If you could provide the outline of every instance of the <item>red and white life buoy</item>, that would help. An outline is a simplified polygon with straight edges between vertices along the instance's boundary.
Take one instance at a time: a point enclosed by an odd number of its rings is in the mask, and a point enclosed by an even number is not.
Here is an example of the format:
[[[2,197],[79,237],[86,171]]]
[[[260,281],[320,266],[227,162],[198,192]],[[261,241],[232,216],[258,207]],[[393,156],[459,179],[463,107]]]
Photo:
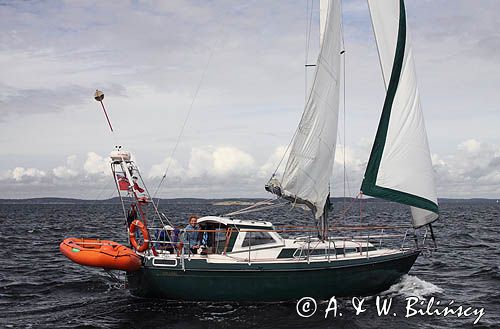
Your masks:
[[[139,251],[137,252],[142,252],[148,249],[149,245],[149,233],[146,227],[143,222],[137,219],[130,224],[129,231],[129,235],[130,241],[135,250]],[[139,228],[142,234],[143,238],[143,242],[139,247],[136,237],[135,233],[137,228]]]

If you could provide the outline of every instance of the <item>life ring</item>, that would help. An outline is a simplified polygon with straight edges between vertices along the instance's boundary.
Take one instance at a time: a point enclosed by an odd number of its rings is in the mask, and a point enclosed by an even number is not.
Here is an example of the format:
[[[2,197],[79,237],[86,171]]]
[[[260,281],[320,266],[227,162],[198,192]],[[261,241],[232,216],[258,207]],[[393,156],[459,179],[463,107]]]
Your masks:
[[[132,245],[138,252],[142,252],[148,249],[149,245],[149,233],[146,227],[143,223],[143,222],[137,219],[130,224],[129,231],[129,235],[130,241]],[[137,228],[139,228],[142,234],[144,242],[139,246],[136,237],[135,233]]]

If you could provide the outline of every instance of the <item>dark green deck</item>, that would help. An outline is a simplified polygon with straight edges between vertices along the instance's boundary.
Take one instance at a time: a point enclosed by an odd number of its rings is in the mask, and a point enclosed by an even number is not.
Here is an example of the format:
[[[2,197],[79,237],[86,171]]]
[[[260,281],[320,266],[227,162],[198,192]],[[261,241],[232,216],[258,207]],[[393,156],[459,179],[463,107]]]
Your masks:
[[[205,301],[282,301],[298,299],[305,296],[328,299],[333,296],[359,296],[372,295],[386,290],[402,276],[408,272],[420,253],[418,250],[394,255],[352,260],[313,263],[269,264],[233,264],[229,265],[219,264],[208,264],[203,260],[186,261],[186,272],[179,268],[154,267],[147,263],[137,272],[127,274],[129,287],[132,294],[139,297],[149,297],[176,300]]]

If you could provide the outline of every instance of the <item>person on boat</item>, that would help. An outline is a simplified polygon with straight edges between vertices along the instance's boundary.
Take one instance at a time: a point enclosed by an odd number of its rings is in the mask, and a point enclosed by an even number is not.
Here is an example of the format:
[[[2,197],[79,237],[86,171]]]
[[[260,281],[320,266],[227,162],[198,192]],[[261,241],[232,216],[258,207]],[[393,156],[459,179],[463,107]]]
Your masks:
[[[157,231],[155,238],[156,242],[156,249],[160,250],[164,250],[170,253],[174,253],[174,246],[172,240],[172,232],[174,229],[173,227],[169,225],[165,225],[163,229]]]
[[[187,226],[185,228],[185,234],[184,239],[188,246],[188,247],[193,254],[197,254],[197,251],[200,245],[200,241],[199,234],[200,227],[197,223],[198,216],[192,215],[189,218],[189,222]]]
[[[181,232],[182,231],[178,228],[175,228],[172,233],[171,238],[172,246],[174,251],[177,251],[177,255],[179,256],[182,248],[183,248],[183,243],[180,238]]]
[[[210,224],[207,224],[203,225],[202,223],[201,228],[204,232],[200,232],[199,239],[200,239],[200,243],[201,255],[206,255],[210,253],[211,253],[211,237],[208,231],[211,229]]]
[[[136,208],[135,204],[132,204],[130,209],[129,210],[127,214],[127,222],[129,228],[130,226],[130,225],[134,220],[138,219],[137,211]]]

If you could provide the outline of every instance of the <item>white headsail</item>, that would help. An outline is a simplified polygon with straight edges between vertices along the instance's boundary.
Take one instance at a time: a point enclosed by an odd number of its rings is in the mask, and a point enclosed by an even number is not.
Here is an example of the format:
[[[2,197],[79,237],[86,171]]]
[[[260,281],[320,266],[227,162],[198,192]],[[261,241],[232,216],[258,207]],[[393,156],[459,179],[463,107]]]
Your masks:
[[[406,22],[404,2],[400,0],[368,0],[376,40],[385,84],[387,92],[379,125],[361,189],[364,194],[387,199],[412,206],[413,223],[414,227],[419,227],[434,221],[438,216],[437,197],[434,182],[434,177],[427,137],[420,101],[413,56],[413,52]]]
[[[340,69],[340,58],[342,49],[341,30],[341,9],[340,0],[333,0],[329,2],[320,52],[316,65],[314,80],[308,100],[292,145],[281,183],[280,190],[281,195],[297,201],[297,203],[307,204],[315,213],[316,218],[321,217],[324,211],[324,207],[329,193],[329,183],[333,167],[335,152],[339,103]]]

